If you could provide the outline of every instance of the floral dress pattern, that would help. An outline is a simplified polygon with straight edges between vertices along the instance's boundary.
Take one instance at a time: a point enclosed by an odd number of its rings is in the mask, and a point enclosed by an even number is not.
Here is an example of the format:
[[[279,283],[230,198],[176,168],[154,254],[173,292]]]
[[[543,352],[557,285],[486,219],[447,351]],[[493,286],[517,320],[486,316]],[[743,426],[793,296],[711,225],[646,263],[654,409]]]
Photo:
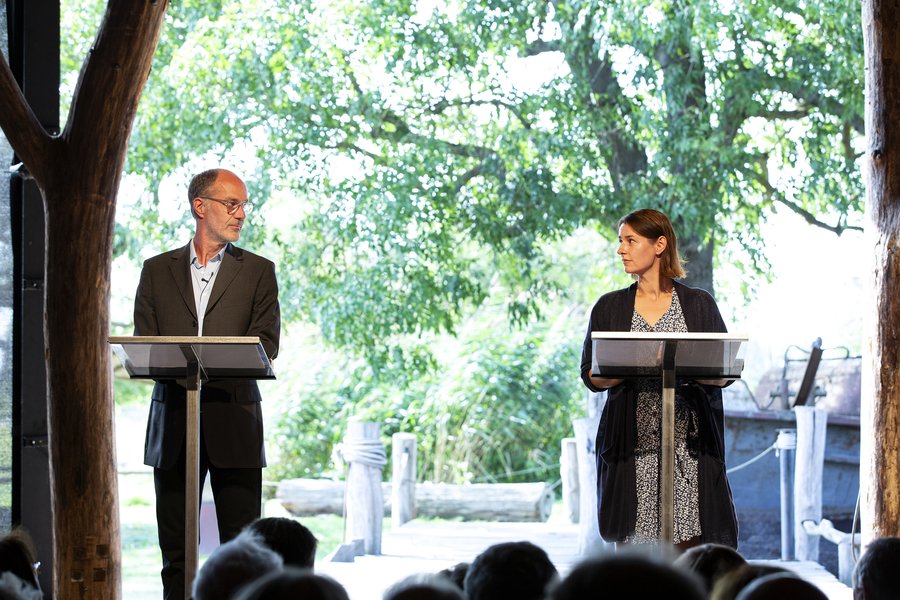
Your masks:
[[[661,537],[660,504],[661,419],[662,415],[661,378],[639,380],[637,407],[637,443],[635,460],[637,507],[635,531],[628,541],[635,543],[657,543]],[[676,395],[675,409],[674,540],[676,544],[701,535],[699,516],[698,458],[696,450],[699,440],[698,417],[695,410]],[[673,290],[671,306],[653,327],[635,310],[632,317],[631,332],[688,332],[677,293]]]

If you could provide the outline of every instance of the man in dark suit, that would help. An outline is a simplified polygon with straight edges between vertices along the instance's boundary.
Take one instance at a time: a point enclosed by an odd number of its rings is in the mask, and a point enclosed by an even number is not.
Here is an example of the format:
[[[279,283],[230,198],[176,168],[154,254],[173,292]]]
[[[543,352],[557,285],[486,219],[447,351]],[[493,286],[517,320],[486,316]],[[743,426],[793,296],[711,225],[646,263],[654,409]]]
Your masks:
[[[236,247],[249,205],[246,185],[236,174],[223,169],[213,169],[194,176],[187,191],[196,226],[194,238],[188,245],[150,258],[144,264],[135,300],[135,336],[258,336],[270,360],[277,355],[280,332],[280,314],[275,267],[271,261]],[[223,379],[203,382],[200,401],[200,490],[208,472],[216,508],[220,539],[223,543],[235,537],[243,527],[260,516],[262,477],[261,469],[265,466],[260,392],[255,380]],[[185,458],[186,388],[174,380],[159,380],[154,385],[146,436],[144,464],[154,467],[159,542],[163,557],[162,576],[165,598],[184,599]]]

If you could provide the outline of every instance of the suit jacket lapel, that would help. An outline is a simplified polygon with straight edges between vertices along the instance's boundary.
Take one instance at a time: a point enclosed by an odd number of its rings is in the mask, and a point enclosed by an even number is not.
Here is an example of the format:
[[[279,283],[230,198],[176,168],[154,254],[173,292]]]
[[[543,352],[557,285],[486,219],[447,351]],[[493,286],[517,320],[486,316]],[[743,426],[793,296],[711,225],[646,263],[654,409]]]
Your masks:
[[[243,266],[243,260],[242,251],[229,243],[222,258],[222,262],[216,275],[212,291],[207,305],[206,314],[208,315],[212,309],[221,298],[233,281]]]
[[[193,287],[189,278],[190,256],[189,246],[186,246],[181,249],[173,251],[171,255],[172,260],[170,264],[170,269],[174,281],[187,308],[192,316],[196,319],[196,303],[194,298]]]

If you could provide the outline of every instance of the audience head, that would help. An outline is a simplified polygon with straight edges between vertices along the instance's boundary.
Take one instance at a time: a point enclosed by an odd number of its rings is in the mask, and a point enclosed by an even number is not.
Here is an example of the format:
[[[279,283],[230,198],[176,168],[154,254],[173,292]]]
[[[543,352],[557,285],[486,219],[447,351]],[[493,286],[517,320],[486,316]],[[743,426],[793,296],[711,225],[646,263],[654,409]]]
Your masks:
[[[464,579],[464,589],[469,600],[491,600],[504,597],[515,598],[519,600],[542,599],[548,584],[557,581],[558,572],[543,549],[527,541],[496,544],[486,549],[473,560],[468,569]]]
[[[309,529],[294,519],[282,517],[269,517],[255,520],[248,525],[246,529],[262,538],[264,544],[281,556],[285,566],[291,566],[299,568],[313,569],[318,541]]]
[[[391,586],[383,595],[383,600],[465,600],[465,595],[461,589],[446,577],[439,574],[421,574],[410,576]]]
[[[442,570],[437,574],[448,579],[457,586],[460,590],[464,590],[464,580],[469,567],[469,562],[460,562],[453,566]]]
[[[244,586],[263,575],[282,570],[283,561],[277,553],[265,546],[261,538],[248,532],[242,532],[238,536],[215,549],[197,573],[193,586],[193,600],[226,600],[232,598]]]
[[[10,571],[0,573],[0,600],[43,600],[43,594],[41,590],[26,582]]]
[[[900,598],[900,537],[885,537],[873,541],[869,544],[857,563],[853,575],[853,591],[855,600],[879,600]]]
[[[20,580],[35,589],[40,590],[40,585],[37,572],[36,554],[32,539],[24,529],[15,528],[0,540],[0,573],[12,573]]]
[[[792,573],[774,573],[757,578],[748,583],[738,594],[735,600],[781,600],[789,598],[793,600],[828,600],[827,596],[813,584]]]
[[[730,546],[712,543],[706,543],[688,549],[673,561],[675,566],[695,573],[703,582],[707,593],[711,592],[717,580],[730,571],[747,563],[743,556]]]
[[[257,579],[245,587],[235,596],[235,600],[293,600],[300,598],[307,600],[349,600],[348,594],[343,586],[332,578],[304,569],[289,566],[281,570],[269,573]]]
[[[551,593],[551,600],[580,600],[584,598],[665,598],[669,600],[705,600],[706,596],[701,580],[688,570],[677,568],[668,561],[635,551],[629,551],[589,558],[577,565]]]
[[[748,564],[737,567],[726,573],[717,580],[710,595],[710,600],[735,600],[739,593],[754,580],[769,575],[791,573],[786,569],[779,566],[764,564]]]

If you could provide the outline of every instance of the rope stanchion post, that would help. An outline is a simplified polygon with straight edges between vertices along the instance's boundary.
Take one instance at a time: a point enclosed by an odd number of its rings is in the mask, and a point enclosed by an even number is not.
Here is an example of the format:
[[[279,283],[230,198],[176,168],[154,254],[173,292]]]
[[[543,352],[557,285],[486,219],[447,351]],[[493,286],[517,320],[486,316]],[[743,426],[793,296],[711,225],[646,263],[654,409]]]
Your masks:
[[[382,471],[387,462],[385,449],[380,439],[378,423],[366,422],[351,418],[348,422],[347,434],[341,448],[342,459],[348,464],[345,497],[346,507],[345,542],[351,542],[358,539],[363,540],[365,553],[375,555],[381,554],[382,521],[384,514],[384,502],[382,488]]]
[[[776,452],[779,458],[780,470],[780,498],[781,520],[781,559],[786,561],[796,559],[794,529],[794,466],[797,438],[795,429],[779,429],[775,444]]]

